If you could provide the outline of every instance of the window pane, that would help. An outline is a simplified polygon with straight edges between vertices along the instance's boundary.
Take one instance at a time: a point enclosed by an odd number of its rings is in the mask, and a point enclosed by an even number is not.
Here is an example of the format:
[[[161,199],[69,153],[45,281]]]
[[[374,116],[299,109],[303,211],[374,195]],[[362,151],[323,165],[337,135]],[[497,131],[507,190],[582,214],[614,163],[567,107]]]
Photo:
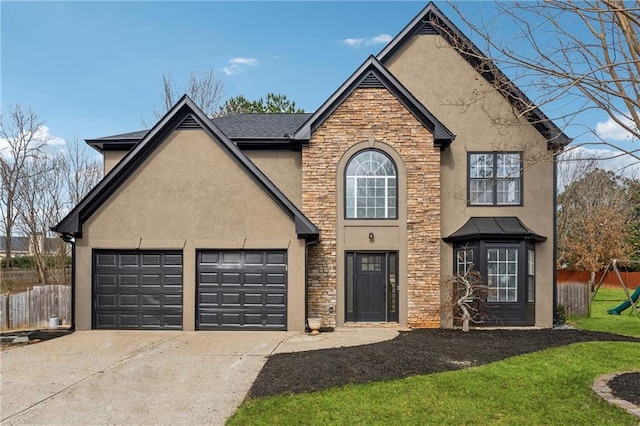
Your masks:
[[[456,260],[456,271],[458,275],[463,276],[467,274],[473,267],[474,263],[474,253],[473,249],[466,249],[457,251]]]
[[[497,154],[497,178],[518,178],[520,175],[520,154],[516,153],[509,154]]]
[[[489,293],[488,302],[517,302],[517,249],[488,249],[487,280],[489,288]]]
[[[521,160],[521,153],[476,153],[469,155],[469,204],[474,205],[518,205],[522,203],[521,186],[522,165]]]
[[[345,210],[347,218],[396,218],[396,202],[397,198],[396,183],[396,169],[391,159],[384,153],[374,150],[366,150],[358,153],[350,161],[346,170]]]
[[[470,186],[470,203],[473,204],[489,204],[489,205],[493,203],[493,195],[492,180],[471,180],[469,184]]]
[[[346,311],[348,315],[354,312],[354,273],[354,255],[351,253],[347,254],[346,271]]]
[[[470,178],[489,178],[493,177],[493,154],[470,154]]]
[[[520,181],[513,179],[508,180],[504,179],[505,180],[497,180],[497,204],[520,204]]]
[[[528,259],[527,264],[528,264],[527,269],[527,302],[531,303],[535,302],[535,252],[532,250],[528,250],[527,255]]]

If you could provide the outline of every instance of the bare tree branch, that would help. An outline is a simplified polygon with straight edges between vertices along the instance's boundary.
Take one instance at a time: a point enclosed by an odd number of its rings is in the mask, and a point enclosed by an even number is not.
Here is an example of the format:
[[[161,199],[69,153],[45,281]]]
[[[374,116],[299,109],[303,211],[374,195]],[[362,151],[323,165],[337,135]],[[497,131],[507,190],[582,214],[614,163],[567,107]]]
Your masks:
[[[448,37],[465,56],[473,58],[479,71],[495,75],[494,85],[513,101],[518,116],[531,118],[528,114],[536,108],[561,103],[573,112],[550,117],[569,125],[581,113],[594,108],[604,112],[635,140],[640,139],[640,20],[640,3],[617,0],[592,0],[581,2],[570,0],[548,0],[530,2],[496,3],[496,16],[486,25],[475,23],[461,13],[456,3],[448,2],[460,18],[482,42],[488,55],[451,33]],[[509,77],[517,86],[537,96],[532,103],[514,96],[513,84],[502,79],[497,67],[513,75]],[[502,44],[492,30],[505,23],[517,29],[516,36],[509,41],[509,46]],[[622,146],[609,142],[609,146],[624,150]]]
[[[2,182],[2,187],[0,192],[1,218],[6,241],[5,255],[7,260],[7,266],[11,267],[12,242],[14,227],[18,218],[17,208],[19,191],[25,180],[34,177],[35,171],[29,169],[29,164],[40,155],[47,142],[46,137],[38,133],[44,124],[36,113],[29,108],[25,108],[18,104],[6,109],[6,113],[0,114],[0,178]]]

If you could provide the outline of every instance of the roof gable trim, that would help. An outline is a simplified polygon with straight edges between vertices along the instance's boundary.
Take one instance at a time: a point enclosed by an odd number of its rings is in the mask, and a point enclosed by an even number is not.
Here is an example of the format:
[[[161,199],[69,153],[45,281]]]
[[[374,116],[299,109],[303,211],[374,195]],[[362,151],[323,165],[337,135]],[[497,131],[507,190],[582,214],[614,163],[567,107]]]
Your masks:
[[[343,84],[294,134],[294,139],[301,140],[308,140],[313,132],[357,89],[363,87],[382,87],[388,90],[427,128],[432,132],[434,139],[434,145],[445,148],[455,139],[455,135],[432,114],[374,57],[370,56]]]
[[[547,150],[559,150],[573,140],[563,133],[538,107],[528,110],[533,103],[488,57],[446,17],[434,3],[431,2],[375,57],[384,64],[393,57],[412,36],[419,35],[441,35],[451,46],[462,46],[456,51],[484,78],[498,90],[517,111],[528,111],[525,117],[547,141]]]
[[[81,237],[83,224],[140,166],[175,130],[200,128],[205,131],[224,148],[227,153],[240,165],[295,222],[296,232],[299,237],[316,237],[320,234],[318,229],[239,149],[185,94],[174,106],[145,136],[103,179],[97,186],[93,188],[85,198],[59,223],[50,229],[56,232],[66,235]]]

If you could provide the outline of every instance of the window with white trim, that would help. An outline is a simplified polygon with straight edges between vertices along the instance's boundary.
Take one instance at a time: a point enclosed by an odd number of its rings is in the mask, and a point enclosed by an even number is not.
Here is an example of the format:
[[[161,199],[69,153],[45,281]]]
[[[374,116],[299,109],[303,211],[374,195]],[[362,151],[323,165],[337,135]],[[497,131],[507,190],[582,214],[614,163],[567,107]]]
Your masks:
[[[497,152],[488,152],[486,153],[469,153],[468,160],[468,199],[469,205],[489,206],[496,205],[522,205],[522,156],[520,152],[501,153]]]
[[[357,153],[347,164],[345,176],[345,214],[347,219],[397,219],[397,169],[390,157],[378,150],[369,149]]]

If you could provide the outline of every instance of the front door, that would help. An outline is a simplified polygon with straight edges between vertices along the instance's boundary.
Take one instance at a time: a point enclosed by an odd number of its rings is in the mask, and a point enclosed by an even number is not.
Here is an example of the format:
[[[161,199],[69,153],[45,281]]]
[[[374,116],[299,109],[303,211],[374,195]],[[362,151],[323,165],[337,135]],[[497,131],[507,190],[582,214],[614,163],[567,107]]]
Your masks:
[[[386,257],[384,253],[358,253],[356,256],[356,292],[357,296],[356,301],[356,316],[359,321],[386,321]]]

